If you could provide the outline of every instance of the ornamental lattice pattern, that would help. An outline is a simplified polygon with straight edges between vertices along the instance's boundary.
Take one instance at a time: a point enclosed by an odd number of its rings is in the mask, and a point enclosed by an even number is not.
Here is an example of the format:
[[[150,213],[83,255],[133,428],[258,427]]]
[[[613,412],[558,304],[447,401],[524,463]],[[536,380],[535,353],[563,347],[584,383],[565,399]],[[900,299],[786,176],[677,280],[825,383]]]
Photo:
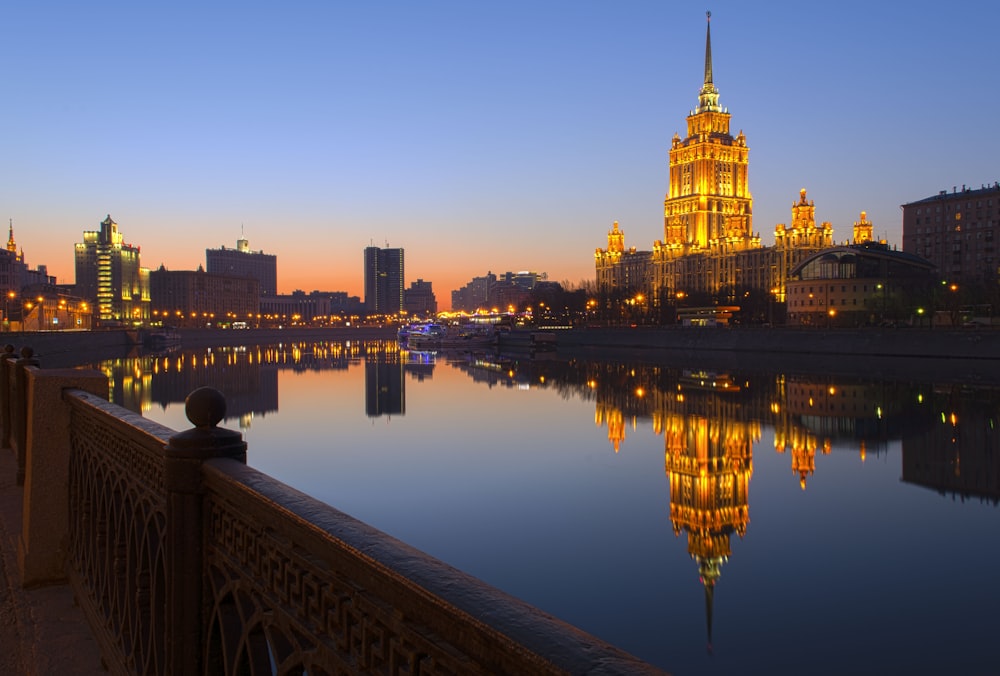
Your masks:
[[[163,549],[165,515],[162,473],[164,441],[139,429],[108,424],[106,413],[75,405],[72,415],[72,443],[69,480],[71,582],[105,655],[113,655],[116,665],[132,673],[156,674],[164,671],[164,631],[165,571]]]
[[[210,491],[206,508],[206,561],[214,605],[208,618],[209,670],[227,674],[242,673],[248,666],[253,674],[262,668],[269,673],[272,659],[278,674],[467,674],[492,673],[399,610],[389,596],[359,584],[343,571],[363,565],[345,547],[329,542],[323,551],[306,551],[290,537],[252,517],[245,504],[238,508]]]

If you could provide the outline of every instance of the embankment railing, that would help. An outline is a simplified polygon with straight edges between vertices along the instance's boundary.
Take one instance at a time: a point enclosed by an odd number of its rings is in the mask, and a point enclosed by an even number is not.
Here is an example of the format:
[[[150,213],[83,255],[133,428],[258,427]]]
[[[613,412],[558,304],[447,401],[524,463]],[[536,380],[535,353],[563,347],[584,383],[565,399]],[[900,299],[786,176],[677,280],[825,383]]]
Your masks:
[[[239,433],[217,427],[225,412],[225,397],[208,387],[193,391],[185,405],[194,428],[178,433],[108,402],[106,377],[95,371],[47,370],[25,364],[27,427],[25,518],[19,552],[23,582],[28,585],[68,580],[94,631],[108,670],[115,674],[632,674],[661,672],[626,653],[245,465],[246,445]]]

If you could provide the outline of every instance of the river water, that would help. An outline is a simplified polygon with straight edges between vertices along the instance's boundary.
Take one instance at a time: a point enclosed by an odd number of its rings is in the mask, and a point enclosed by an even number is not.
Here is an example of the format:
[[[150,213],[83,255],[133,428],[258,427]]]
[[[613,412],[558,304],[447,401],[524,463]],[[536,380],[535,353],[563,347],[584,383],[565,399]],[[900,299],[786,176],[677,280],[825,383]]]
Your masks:
[[[872,379],[753,369],[725,370],[636,359],[603,360],[409,352],[390,342],[326,341],[177,351],[162,355],[135,354],[94,364],[111,376],[111,400],[177,430],[186,429],[182,399],[197,386],[210,385],[225,393],[229,414],[223,425],[244,433],[250,465],[675,674],[789,673],[836,674],[997,673],[1000,536],[1000,385]]]

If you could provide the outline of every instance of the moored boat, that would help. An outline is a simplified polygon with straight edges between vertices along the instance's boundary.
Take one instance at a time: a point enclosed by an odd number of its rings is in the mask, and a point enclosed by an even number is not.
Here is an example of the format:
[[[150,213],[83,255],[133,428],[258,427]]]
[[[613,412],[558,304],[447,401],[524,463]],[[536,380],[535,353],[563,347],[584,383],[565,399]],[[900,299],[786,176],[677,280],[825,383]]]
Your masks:
[[[427,323],[423,324],[413,324],[408,327],[406,342],[408,348],[420,350],[423,349],[435,349],[440,347],[442,340],[446,334],[446,330],[443,325],[435,323]]]

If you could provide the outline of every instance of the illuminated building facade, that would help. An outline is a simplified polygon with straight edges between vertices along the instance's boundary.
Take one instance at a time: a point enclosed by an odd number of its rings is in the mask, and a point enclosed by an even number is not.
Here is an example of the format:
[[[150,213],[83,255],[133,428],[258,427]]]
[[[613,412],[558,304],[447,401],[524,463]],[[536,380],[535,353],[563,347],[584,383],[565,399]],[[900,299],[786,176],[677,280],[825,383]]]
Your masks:
[[[266,254],[261,251],[250,251],[248,239],[242,238],[237,241],[237,249],[228,249],[224,246],[218,249],[206,249],[206,271],[211,274],[254,278],[259,282],[260,296],[268,297],[277,295],[277,264],[275,255]]]
[[[825,249],[810,256],[792,270],[787,286],[787,324],[804,326],[846,326],[853,327],[903,321],[917,324],[925,313],[929,324],[931,290],[936,280],[933,263],[915,255],[890,249],[885,243],[870,241]]]
[[[382,248],[371,246],[364,249],[364,286],[365,294],[364,303],[369,314],[388,315],[398,315],[404,308],[404,287],[405,283],[404,260],[404,250],[400,248]]]
[[[903,230],[902,241],[903,251],[926,258],[936,266],[941,277],[949,281],[996,283],[1000,276],[1000,182],[976,190],[963,185],[960,191],[955,187],[951,193],[942,190],[937,195],[903,205]]]
[[[810,254],[832,245],[832,226],[828,223],[815,224],[815,207],[802,189],[799,201],[792,205],[792,225],[778,224],[775,229],[775,246],[762,247],[759,233],[753,232],[752,213],[753,200],[749,187],[749,148],[742,130],[734,137],[730,131],[730,112],[719,104],[719,91],[714,85],[710,25],[706,33],[704,79],[696,108],[687,116],[687,137],[674,134],[669,155],[669,186],[664,202],[664,236],[647,252],[625,247],[624,236],[616,222],[608,235],[608,249],[597,249],[595,256],[598,291],[607,298],[643,294],[655,309],[696,293],[724,304],[738,304],[747,292],[755,291],[776,302],[783,302],[789,270]]]
[[[155,323],[178,326],[227,326],[237,321],[256,324],[260,305],[259,281],[251,277],[215,274],[202,271],[169,271],[162,266],[150,274],[151,315]]]
[[[608,299],[620,300],[648,290],[649,285],[648,280],[651,269],[652,251],[639,251],[634,247],[626,249],[624,241],[624,231],[620,229],[619,222],[615,221],[607,237],[608,249],[597,249],[595,253],[597,286]]]
[[[148,322],[150,314],[149,270],[140,265],[140,248],[125,242],[116,222],[109,215],[101,222],[99,231],[84,231],[83,242],[75,244],[75,260],[76,294],[92,304],[95,318],[102,322],[116,322],[135,325]]]

